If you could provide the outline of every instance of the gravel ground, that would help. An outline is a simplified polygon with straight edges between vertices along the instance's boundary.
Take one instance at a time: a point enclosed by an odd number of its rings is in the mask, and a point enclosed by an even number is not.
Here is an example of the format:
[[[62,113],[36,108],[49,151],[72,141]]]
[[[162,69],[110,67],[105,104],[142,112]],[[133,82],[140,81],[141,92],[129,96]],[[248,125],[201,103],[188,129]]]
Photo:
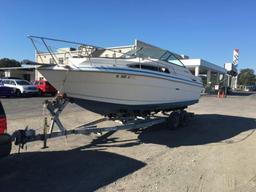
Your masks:
[[[172,131],[162,126],[156,126],[142,132],[120,131],[99,137],[95,135],[83,135],[63,137],[53,139],[48,142],[49,148],[41,150],[42,142],[29,143],[19,156],[15,145],[10,156],[0,160],[0,191],[89,191],[167,191],[182,192],[215,191],[256,191],[256,152],[256,136],[254,132],[256,127],[256,94],[240,96],[230,96],[224,99],[206,96],[200,98],[200,102],[187,109],[196,114],[188,126]],[[42,129],[43,117],[42,103],[45,98],[1,99],[7,113],[9,133],[17,129],[27,126],[38,129]],[[68,105],[61,118],[66,127],[73,127],[98,118],[100,116],[84,110],[75,105]]]

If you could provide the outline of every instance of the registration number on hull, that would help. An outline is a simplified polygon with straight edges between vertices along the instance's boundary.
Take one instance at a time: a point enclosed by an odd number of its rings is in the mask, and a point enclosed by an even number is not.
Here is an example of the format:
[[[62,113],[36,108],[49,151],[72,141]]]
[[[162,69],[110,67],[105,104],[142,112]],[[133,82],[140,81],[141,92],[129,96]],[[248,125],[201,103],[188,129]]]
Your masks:
[[[122,74],[117,74],[116,77],[117,78],[130,79],[132,77],[130,75]]]

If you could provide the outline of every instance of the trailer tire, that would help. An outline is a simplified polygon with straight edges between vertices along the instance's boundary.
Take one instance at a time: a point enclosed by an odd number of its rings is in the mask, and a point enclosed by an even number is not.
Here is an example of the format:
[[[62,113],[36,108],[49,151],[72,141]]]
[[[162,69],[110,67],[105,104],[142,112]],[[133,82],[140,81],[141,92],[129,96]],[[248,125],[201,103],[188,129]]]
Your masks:
[[[180,124],[180,114],[178,112],[174,111],[174,113],[173,111],[167,119],[167,126],[170,130],[174,130],[178,129],[178,128]]]
[[[185,111],[181,111],[180,116],[180,124],[182,127],[187,126],[190,118],[188,113]]]
[[[0,158],[7,156],[10,154],[12,146],[12,142],[11,137],[9,134],[2,134],[4,135],[0,135]]]

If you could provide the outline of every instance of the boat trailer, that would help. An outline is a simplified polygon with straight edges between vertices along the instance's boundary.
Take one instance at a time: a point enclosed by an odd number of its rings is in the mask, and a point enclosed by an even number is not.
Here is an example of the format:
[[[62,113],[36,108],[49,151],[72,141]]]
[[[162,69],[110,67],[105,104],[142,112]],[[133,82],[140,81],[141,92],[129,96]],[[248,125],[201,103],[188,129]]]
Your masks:
[[[164,112],[160,117],[155,115],[143,117],[136,117],[120,121],[121,125],[114,126],[108,127],[98,127],[98,124],[105,121],[114,120],[105,117],[79,126],[75,128],[71,129],[66,129],[61,122],[59,118],[62,112],[69,102],[73,102],[64,95],[57,95],[52,101],[46,100],[43,105],[44,109],[49,111],[51,119],[50,126],[47,121],[48,118],[45,114],[44,120],[43,133],[36,133],[36,129],[30,129],[27,127],[24,129],[17,130],[10,136],[10,140],[15,143],[14,144],[19,146],[18,154],[22,148],[28,143],[35,141],[43,141],[43,148],[47,148],[47,139],[65,136],[79,134],[83,134],[87,135],[93,133],[100,135],[107,132],[122,130],[142,130],[152,126],[164,123],[167,127],[172,129],[176,129],[180,126],[186,125],[189,120],[193,117],[193,113],[189,113],[182,109],[178,109],[169,114]],[[54,127],[58,127],[58,131],[54,131]]]

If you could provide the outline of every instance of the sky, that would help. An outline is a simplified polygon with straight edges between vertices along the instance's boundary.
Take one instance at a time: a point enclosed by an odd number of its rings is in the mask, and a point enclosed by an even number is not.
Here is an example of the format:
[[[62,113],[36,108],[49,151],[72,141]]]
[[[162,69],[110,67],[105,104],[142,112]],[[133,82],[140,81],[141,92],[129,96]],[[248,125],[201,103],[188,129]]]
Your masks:
[[[0,0],[0,58],[5,57],[18,60],[29,59],[34,59],[34,48],[26,35],[35,35],[75,41],[96,45],[102,47],[107,47],[130,44],[134,43],[134,39],[138,39],[168,50],[181,54],[187,55],[191,58],[201,58],[218,65],[222,66],[227,62],[232,62],[233,52],[234,47],[240,49],[238,69],[251,68],[256,71],[255,51],[256,45],[256,1],[252,0],[171,0],[89,0],[7,0]]]

